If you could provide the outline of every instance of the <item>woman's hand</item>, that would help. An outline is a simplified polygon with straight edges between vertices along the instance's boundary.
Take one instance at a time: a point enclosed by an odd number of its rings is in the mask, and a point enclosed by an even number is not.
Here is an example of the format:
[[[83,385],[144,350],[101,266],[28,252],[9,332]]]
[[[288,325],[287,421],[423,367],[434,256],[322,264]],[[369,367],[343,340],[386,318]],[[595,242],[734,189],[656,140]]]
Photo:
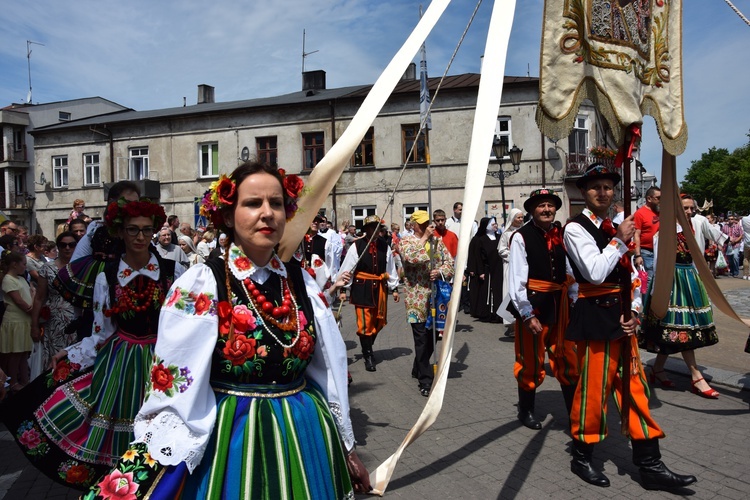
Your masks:
[[[352,450],[346,457],[347,468],[349,472],[353,488],[355,493],[369,493],[372,489],[369,477],[369,473],[363,463],[362,463],[355,450]]]
[[[37,325],[32,325],[31,328],[31,337],[34,342],[38,342],[41,341],[42,337],[42,333],[41,328]]]
[[[66,350],[64,349],[53,355],[50,361],[50,365],[46,368],[50,369],[54,369],[58,362],[65,358],[68,354]]]

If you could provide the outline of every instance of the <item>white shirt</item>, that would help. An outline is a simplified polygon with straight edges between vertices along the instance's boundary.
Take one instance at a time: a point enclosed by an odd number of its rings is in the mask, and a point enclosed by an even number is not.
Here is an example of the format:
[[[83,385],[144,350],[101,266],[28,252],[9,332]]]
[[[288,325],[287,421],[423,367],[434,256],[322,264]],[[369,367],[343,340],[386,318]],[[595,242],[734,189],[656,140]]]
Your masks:
[[[620,259],[628,250],[627,245],[621,240],[615,237],[600,251],[593,236],[582,226],[575,222],[570,222],[565,227],[563,240],[570,260],[578,269],[586,280],[594,284],[601,284],[614,269]],[[642,308],[640,288],[636,288],[631,305],[632,310],[639,312]],[[582,211],[594,224],[598,229],[604,221],[586,208]],[[631,277],[636,278],[638,273],[633,272]]]
[[[512,238],[510,247],[509,256],[508,293],[513,305],[520,314],[522,318],[526,319],[534,316],[532,313],[532,306],[528,298],[527,290],[529,269],[524,237],[519,233]],[[568,288],[568,295],[572,301],[576,301],[578,290],[577,283]],[[573,276],[573,271],[566,256],[566,273]],[[533,221],[528,223],[533,224]]]
[[[451,230],[457,237],[459,234],[461,222],[461,219],[458,219],[454,215],[446,219],[446,229]],[[476,221],[472,221],[472,227],[470,236],[473,238],[478,231],[478,225]]]
[[[750,247],[750,214],[741,218],[740,222],[744,233],[743,242],[745,248]]]
[[[721,247],[728,238],[728,236],[712,225],[710,223],[707,218],[699,214],[697,214],[691,218],[691,222],[693,229],[696,241],[700,249],[702,255],[705,251],[705,241],[708,240],[714,242]]]
[[[612,219],[613,224],[618,224],[618,225],[622,223],[624,219],[624,211],[621,211],[616,213],[614,217]]]
[[[390,251],[386,251],[386,267],[385,271],[388,275],[388,290],[396,290],[399,284],[399,279],[398,274],[393,257],[393,252],[389,250]],[[349,270],[354,274],[354,269],[359,259],[356,243],[351,245],[340,268],[339,274]],[[346,288],[350,288],[353,281],[353,278],[346,286]],[[336,281],[334,278],[332,281]]]

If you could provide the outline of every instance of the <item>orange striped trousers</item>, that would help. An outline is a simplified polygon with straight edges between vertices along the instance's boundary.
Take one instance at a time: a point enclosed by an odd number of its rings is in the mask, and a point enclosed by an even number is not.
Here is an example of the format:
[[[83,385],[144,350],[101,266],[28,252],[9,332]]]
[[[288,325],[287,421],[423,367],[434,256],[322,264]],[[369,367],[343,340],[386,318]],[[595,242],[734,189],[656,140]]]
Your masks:
[[[357,335],[374,336],[387,324],[387,316],[379,317],[378,308],[372,307],[361,307],[355,306],[355,315],[357,319]]]
[[[546,373],[544,363],[546,350],[549,354],[549,361],[552,372],[561,385],[575,385],[578,380],[578,360],[575,341],[564,341],[562,346],[557,345],[558,339],[554,329],[545,324],[541,333],[536,336],[526,328],[523,321],[517,320],[515,324],[515,352],[514,375],[520,388],[527,391],[533,391],[543,383]],[[562,353],[558,353],[558,349],[562,349]]]
[[[577,343],[577,351],[579,359],[580,377],[576,391],[570,416],[571,426],[571,434],[574,439],[591,444],[603,441],[607,435],[607,407],[609,395],[614,391],[618,412],[621,408],[622,380],[619,373],[623,340],[619,339],[614,341],[581,341]],[[632,365],[638,373],[630,375],[629,437],[635,440],[662,438],[665,434],[652,417],[648,405],[649,392],[639,354],[636,337],[632,335],[630,344],[634,361]]]

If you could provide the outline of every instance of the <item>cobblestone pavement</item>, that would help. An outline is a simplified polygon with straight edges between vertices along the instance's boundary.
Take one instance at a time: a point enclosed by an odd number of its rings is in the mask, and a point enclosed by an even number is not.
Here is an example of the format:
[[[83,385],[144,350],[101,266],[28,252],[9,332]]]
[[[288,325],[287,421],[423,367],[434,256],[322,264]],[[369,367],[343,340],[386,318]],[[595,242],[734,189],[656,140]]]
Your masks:
[[[500,326],[476,322],[460,312],[443,410],[433,426],[403,453],[385,496],[395,498],[493,499],[674,498],[676,494],[643,490],[637,482],[638,470],[632,463],[628,442],[619,432],[619,417],[612,403],[609,410],[610,436],[595,449],[595,462],[601,465],[613,484],[608,489],[586,485],[569,471],[569,437],[563,402],[557,382],[549,376],[538,392],[536,416],[544,419],[542,431],[531,431],[516,421],[517,388],[512,375],[513,341],[503,335]],[[688,376],[679,371],[685,365],[679,357],[670,360],[671,377],[677,384],[677,390],[653,389],[650,405],[654,416],[668,436],[660,442],[665,463],[676,472],[697,475],[699,482],[677,493],[699,499],[742,499],[750,497],[750,447],[746,446],[750,435],[750,391],[744,391],[750,354],[741,353],[749,329],[728,320],[720,329],[721,343],[698,352],[698,358],[721,397],[712,401],[691,394]],[[389,323],[375,343],[377,372],[366,372],[358,350],[352,306],[343,306],[343,333],[349,352],[350,370],[355,382],[350,386],[352,417],[360,456],[371,471],[392,454],[421,412],[427,399],[420,395],[415,381],[410,375],[414,347],[402,304],[389,303]],[[0,426],[0,499],[77,498],[77,493],[52,483],[36,471],[17,450],[8,431]],[[719,283],[743,316],[750,317],[750,281],[721,279]],[[709,350],[717,359],[731,359],[720,370],[707,363]],[[651,357],[642,351],[644,362]]]

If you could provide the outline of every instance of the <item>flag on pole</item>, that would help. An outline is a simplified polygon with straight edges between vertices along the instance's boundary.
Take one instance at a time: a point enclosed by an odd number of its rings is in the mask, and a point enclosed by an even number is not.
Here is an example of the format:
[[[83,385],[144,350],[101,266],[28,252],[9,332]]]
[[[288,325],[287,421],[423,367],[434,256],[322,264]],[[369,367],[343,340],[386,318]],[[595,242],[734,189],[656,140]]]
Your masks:
[[[420,123],[424,125],[424,130],[431,130],[431,118],[428,110],[431,102],[428,86],[428,82],[426,56],[425,44],[422,44],[421,49],[420,78]]]

